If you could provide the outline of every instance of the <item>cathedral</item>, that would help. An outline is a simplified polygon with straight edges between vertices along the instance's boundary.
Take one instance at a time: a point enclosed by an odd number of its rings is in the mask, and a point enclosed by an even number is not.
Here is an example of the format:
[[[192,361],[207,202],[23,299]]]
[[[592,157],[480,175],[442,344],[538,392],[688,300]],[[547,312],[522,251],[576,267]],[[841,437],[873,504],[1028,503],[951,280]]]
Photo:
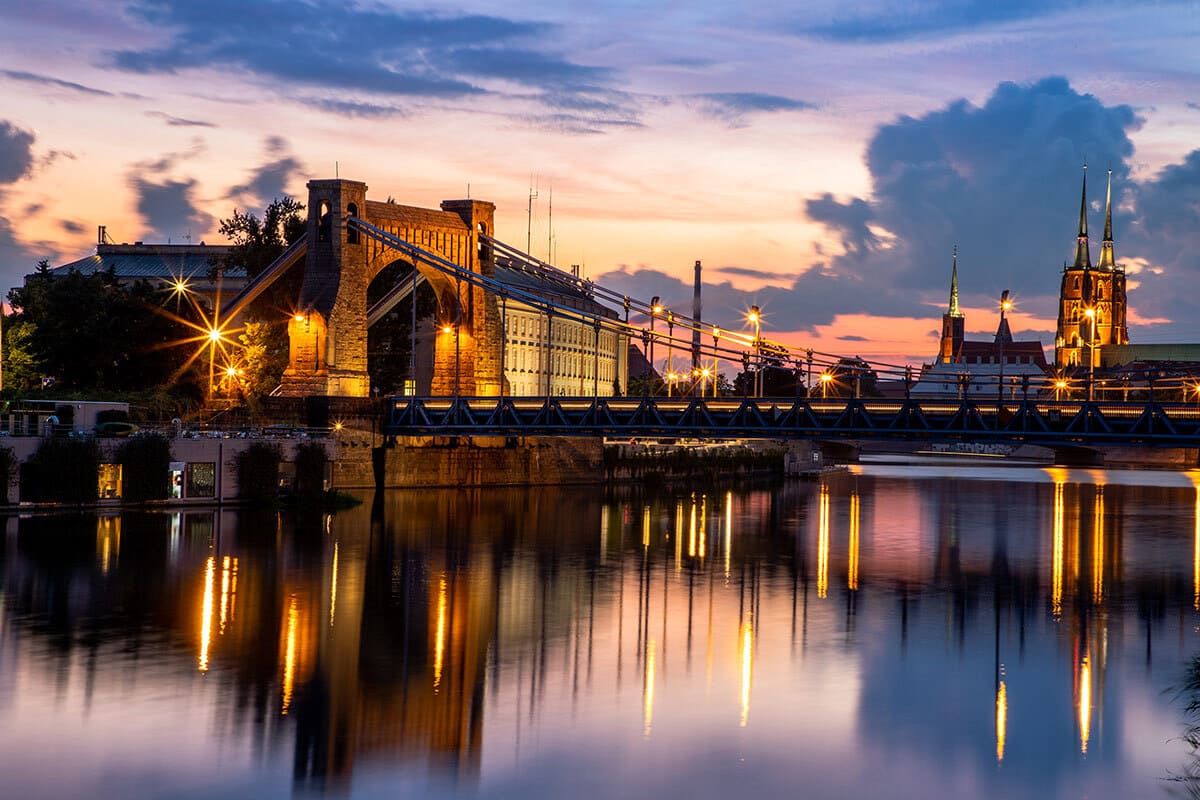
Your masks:
[[[1104,231],[1099,263],[1092,266],[1087,226],[1086,172],[1085,165],[1075,258],[1070,266],[1065,265],[1061,281],[1054,363],[1059,370],[1091,364],[1095,368],[1102,365],[1097,355],[1101,348],[1128,344],[1126,282],[1124,267],[1115,263],[1112,232],[1111,169],[1108,175]]]

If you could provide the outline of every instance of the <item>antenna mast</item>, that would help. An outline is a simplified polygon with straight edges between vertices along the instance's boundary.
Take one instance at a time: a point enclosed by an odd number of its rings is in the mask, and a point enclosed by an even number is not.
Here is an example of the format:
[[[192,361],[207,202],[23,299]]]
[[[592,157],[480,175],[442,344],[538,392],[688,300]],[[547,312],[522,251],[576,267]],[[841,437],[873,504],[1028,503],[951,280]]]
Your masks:
[[[534,200],[538,198],[538,193],[531,180],[528,199],[527,216],[527,240],[526,253],[531,255],[531,230],[532,204]]]
[[[548,231],[548,240],[547,263],[553,264],[553,254],[552,250],[553,246],[552,207],[552,185],[549,190]]]

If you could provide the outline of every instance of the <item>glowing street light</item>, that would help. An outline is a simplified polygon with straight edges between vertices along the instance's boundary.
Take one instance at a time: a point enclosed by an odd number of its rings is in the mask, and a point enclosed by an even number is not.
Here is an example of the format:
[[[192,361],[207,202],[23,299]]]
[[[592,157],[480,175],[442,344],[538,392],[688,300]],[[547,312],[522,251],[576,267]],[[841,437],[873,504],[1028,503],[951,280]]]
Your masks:
[[[820,377],[822,389],[822,400],[827,399],[827,390],[830,383],[832,382],[833,378],[832,374],[827,371],[823,371]]]
[[[751,306],[747,316],[747,321],[754,326],[754,345],[756,357],[755,382],[755,396],[761,396],[762,392],[761,381],[762,372],[761,365],[761,342],[760,338],[761,326],[761,311],[756,304]]]
[[[714,376],[712,390],[712,396],[716,398],[716,377],[718,373],[719,356],[718,349],[718,344],[721,333],[720,327],[714,324],[712,327],[713,346],[714,350],[714,359],[712,371]]]
[[[1067,381],[1059,377],[1054,383],[1055,395],[1055,400],[1058,401],[1061,399],[1061,393],[1066,390],[1068,385]]]
[[[654,332],[656,316],[662,312],[664,308],[660,305],[660,296],[653,296],[650,302],[650,327],[649,350],[649,361],[651,368],[651,372],[648,379],[651,384],[651,394],[654,394],[653,389],[653,377],[655,372],[654,359],[654,349],[655,337]]]
[[[1089,403],[1093,401],[1094,391],[1095,334],[1097,319],[1097,313],[1095,308],[1088,307],[1084,312],[1089,321],[1089,365],[1088,378],[1087,399]]]

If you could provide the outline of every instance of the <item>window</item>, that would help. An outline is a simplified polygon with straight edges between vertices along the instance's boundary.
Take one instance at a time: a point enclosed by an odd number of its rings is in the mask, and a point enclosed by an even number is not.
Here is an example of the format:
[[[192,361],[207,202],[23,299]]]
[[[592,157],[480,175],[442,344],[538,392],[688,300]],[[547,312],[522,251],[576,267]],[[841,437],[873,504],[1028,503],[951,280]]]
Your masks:
[[[331,210],[329,201],[323,200],[319,202],[318,211],[318,241],[329,241],[331,230]]]
[[[100,499],[120,499],[122,495],[122,464],[99,464],[98,494]]]
[[[189,463],[186,468],[186,497],[214,497],[216,486],[216,467],[215,462],[199,462],[197,463]]]

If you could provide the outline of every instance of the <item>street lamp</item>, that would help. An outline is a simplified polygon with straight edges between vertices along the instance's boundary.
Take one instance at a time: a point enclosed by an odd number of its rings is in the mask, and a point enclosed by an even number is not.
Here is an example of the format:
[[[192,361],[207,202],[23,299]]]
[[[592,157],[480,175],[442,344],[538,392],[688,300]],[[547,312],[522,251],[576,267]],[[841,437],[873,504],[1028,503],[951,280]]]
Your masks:
[[[1089,364],[1088,377],[1087,400],[1090,404],[1093,401],[1094,391],[1095,332],[1096,328],[1096,309],[1089,307],[1084,312],[1089,321]]]
[[[719,326],[714,324],[712,327],[712,334],[714,345],[714,359],[712,371],[713,375],[712,396],[716,398],[716,387],[717,377],[719,373],[718,367],[719,363],[718,343],[721,334],[721,330]]]
[[[1061,400],[1061,393],[1066,390],[1068,385],[1066,380],[1059,378],[1054,382],[1055,396],[1055,400],[1057,401]]]
[[[1000,303],[1000,324],[998,330],[999,363],[998,382],[998,393],[997,426],[999,426],[999,418],[1004,399],[1004,371],[1005,361],[1004,350],[1005,336],[1005,313],[1012,308],[1012,304],[1009,298],[1009,290],[1005,289],[1002,293]]]
[[[660,296],[655,296],[651,298],[650,307],[650,325],[649,356],[651,372],[647,379],[650,384],[651,388],[650,394],[655,394],[653,384],[653,379],[655,374],[654,357],[654,344],[655,340],[654,329],[656,316],[664,310],[660,303]]]
[[[822,389],[822,400],[827,399],[827,389],[830,383],[833,379],[833,376],[827,371],[823,371],[820,377]]]
[[[761,396],[762,392],[761,381],[762,370],[761,359],[760,327],[761,325],[761,313],[759,308],[756,304],[752,305],[747,316],[747,320],[754,326],[754,345],[756,357],[755,378],[755,396]]]

